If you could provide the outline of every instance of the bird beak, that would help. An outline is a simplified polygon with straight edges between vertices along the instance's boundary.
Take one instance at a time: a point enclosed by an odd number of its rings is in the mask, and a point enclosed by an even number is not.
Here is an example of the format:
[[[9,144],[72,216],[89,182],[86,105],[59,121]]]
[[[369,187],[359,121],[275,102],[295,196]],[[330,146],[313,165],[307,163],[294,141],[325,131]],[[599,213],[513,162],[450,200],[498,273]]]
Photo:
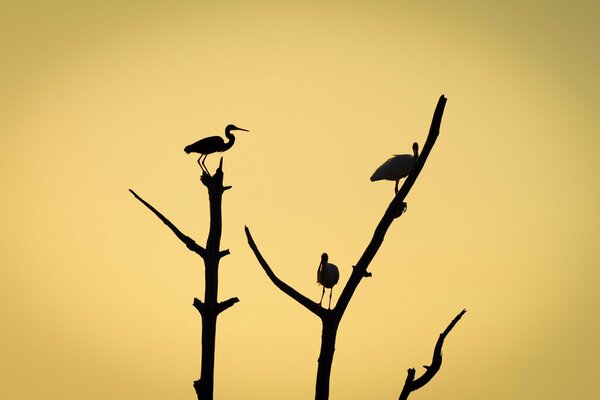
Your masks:
[[[245,132],[249,132],[251,131],[241,128],[236,128],[236,130],[245,131]]]

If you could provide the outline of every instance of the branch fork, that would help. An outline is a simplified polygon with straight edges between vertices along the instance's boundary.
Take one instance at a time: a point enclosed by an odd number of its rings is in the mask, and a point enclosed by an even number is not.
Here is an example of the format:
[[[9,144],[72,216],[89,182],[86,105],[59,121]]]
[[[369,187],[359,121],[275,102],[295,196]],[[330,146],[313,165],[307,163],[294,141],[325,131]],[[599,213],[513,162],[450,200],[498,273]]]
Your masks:
[[[400,189],[393,198],[376,228],[372,238],[359,260],[353,268],[352,272],[338,299],[334,308],[330,310],[326,310],[316,303],[300,293],[277,277],[271,268],[260,253],[248,228],[244,227],[249,245],[262,268],[273,283],[282,291],[302,305],[321,319],[323,326],[322,331],[321,348],[318,360],[318,365],[315,400],[325,400],[329,398],[329,382],[335,346],[336,334],[342,317],[356,289],[363,278],[373,276],[367,269],[378,251],[392,222],[403,214],[406,210],[405,199],[420,173],[439,134],[446,98],[442,95],[439,100],[435,110],[427,138],[421,154],[416,161],[413,168]],[[412,382],[404,387],[414,387],[415,369],[409,369],[407,381]],[[429,376],[436,366],[437,359],[434,355],[434,361],[425,374]],[[441,365],[441,344],[439,361]],[[425,382],[420,377],[417,382]]]

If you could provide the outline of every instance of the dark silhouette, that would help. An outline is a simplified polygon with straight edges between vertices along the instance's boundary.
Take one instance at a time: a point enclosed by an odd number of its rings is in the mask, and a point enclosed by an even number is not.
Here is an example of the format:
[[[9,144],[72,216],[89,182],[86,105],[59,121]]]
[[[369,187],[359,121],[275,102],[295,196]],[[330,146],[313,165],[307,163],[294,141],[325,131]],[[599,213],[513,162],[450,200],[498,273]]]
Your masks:
[[[317,273],[317,282],[323,286],[322,296],[320,300],[319,305],[321,305],[325,292],[326,288],[330,289],[329,304],[328,308],[331,308],[332,289],[337,283],[339,279],[339,271],[336,265],[328,263],[328,257],[327,253],[323,253],[321,257],[321,261],[318,268]]]
[[[409,175],[418,158],[418,143],[414,142],[412,147],[413,149],[413,155],[405,154],[395,155],[389,159],[374,172],[370,179],[371,181],[386,180],[395,181],[395,193],[399,192],[398,191],[399,180]]]
[[[204,172],[208,173],[204,162],[208,154],[211,154],[217,152],[224,152],[231,148],[235,142],[235,137],[230,131],[235,130],[249,132],[248,130],[234,126],[236,125],[228,124],[225,129],[225,136],[230,140],[226,143],[223,138],[219,136],[212,136],[201,139],[185,147],[184,150],[187,154],[192,153],[197,153],[202,154],[198,160],[198,163]]]
[[[201,370],[200,379],[194,382],[194,387],[199,400],[213,400],[216,327],[217,316],[224,311],[239,301],[236,297],[220,302],[217,301],[218,287],[218,268],[220,259],[229,254],[229,250],[219,250],[222,228],[222,194],[232,186],[223,186],[222,157],[218,168],[213,177],[202,167],[201,182],[207,187],[209,198],[210,224],[208,237],[205,248],[199,245],[192,239],[184,234],[172,223],[151,205],[130,189],[130,192],[172,230],[175,235],[185,244],[187,248],[202,257],[205,267],[205,290],[204,301],[194,297],[193,304],[200,314],[202,319],[202,339]]]
[[[466,312],[464,308],[451,322],[445,330],[441,333],[435,346],[431,365],[429,366],[423,366],[426,370],[424,374],[415,380],[415,369],[413,368],[408,369],[407,376],[403,389],[399,397],[399,400],[406,400],[411,392],[416,390],[426,385],[435,375],[440,369],[442,362],[442,348],[444,340],[447,335]]]
[[[322,337],[318,365],[315,394],[315,400],[326,400],[329,396],[329,385],[337,331],[344,313],[355,291],[363,277],[371,276],[367,269],[382,244],[388,229],[396,218],[400,217],[406,209],[406,204],[404,200],[419,175],[438,136],[446,100],[445,96],[441,96],[436,107],[428,136],[421,155],[416,161],[403,185],[392,200],[376,228],[372,238],[361,257],[353,268],[351,275],[333,309],[325,309],[319,304],[306,297],[278,278],[261,254],[247,226],[245,230],[249,245],[266,274],[277,287],[321,319],[322,323]],[[446,335],[456,322],[453,322],[443,335]],[[442,343],[438,340],[440,356]],[[434,362],[432,366],[436,365],[434,356]]]

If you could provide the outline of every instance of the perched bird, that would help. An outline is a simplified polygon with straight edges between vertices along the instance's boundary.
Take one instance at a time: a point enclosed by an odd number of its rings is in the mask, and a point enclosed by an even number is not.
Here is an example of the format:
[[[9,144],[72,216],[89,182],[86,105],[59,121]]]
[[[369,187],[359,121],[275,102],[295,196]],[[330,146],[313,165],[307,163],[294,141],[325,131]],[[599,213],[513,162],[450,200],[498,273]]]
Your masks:
[[[371,181],[386,180],[395,181],[395,193],[399,192],[398,191],[399,180],[407,176],[408,176],[415,164],[418,157],[418,144],[415,142],[412,147],[414,155],[407,154],[395,155],[389,159],[374,172],[370,179]]]
[[[323,253],[321,257],[321,261],[318,268],[317,275],[317,283],[323,286],[322,296],[320,300],[319,305],[321,305],[325,292],[325,288],[330,289],[329,304],[329,309],[331,305],[332,289],[337,283],[339,279],[339,271],[336,265],[328,263],[328,257],[327,253]]]
[[[237,126],[231,124],[226,126],[225,131],[225,136],[230,140],[226,143],[223,138],[219,136],[213,136],[207,137],[185,147],[184,150],[187,153],[197,153],[202,154],[198,160],[198,163],[204,171],[206,168],[204,162],[208,154],[211,154],[217,152],[223,152],[232,147],[235,142],[235,136],[230,132],[234,130],[249,132],[248,130],[236,127]]]

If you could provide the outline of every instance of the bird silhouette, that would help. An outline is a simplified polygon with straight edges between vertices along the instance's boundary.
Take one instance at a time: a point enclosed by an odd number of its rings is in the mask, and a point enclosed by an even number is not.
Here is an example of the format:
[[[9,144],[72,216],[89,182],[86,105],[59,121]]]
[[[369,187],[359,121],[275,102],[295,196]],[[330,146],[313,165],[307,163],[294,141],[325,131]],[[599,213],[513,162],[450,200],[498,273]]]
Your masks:
[[[413,155],[407,154],[395,155],[389,159],[374,172],[370,179],[371,181],[386,180],[395,181],[395,193],[399,192],[398,191],[399,180],[407,176],[412,170],[418,157],[418,144],[415,142],[412,147],[413,151]]]
[[[230,132],[234,130],[249,132],[248,130],[234,126],[236,125],[228,124],[225,129],[225,136],[230,140],[226,143],[223,138],[219,136],[212,136],[201,139],[185,147],[184,150],[187,154],[192,153],[198,153],[201,155],[198,161],[198,163],[204,171],[208,172],[204,163],[205,160],[208,155],[217,152],[223,152],[231,148],[235,142],[235,136]]]
[[[329,304],[328,308],[330,309],[331,303],[332,293],[332,289],[337,283],[339,279],[339,271],[336,265],[328,263],[328,257],[327,253],[323,253],[321,257],[321,261],[318,268],[317,275],[317,283],[323,286],[322,296],[320,300],[319,305],[321,305],[325,292],[325,288],[330,289]]]

